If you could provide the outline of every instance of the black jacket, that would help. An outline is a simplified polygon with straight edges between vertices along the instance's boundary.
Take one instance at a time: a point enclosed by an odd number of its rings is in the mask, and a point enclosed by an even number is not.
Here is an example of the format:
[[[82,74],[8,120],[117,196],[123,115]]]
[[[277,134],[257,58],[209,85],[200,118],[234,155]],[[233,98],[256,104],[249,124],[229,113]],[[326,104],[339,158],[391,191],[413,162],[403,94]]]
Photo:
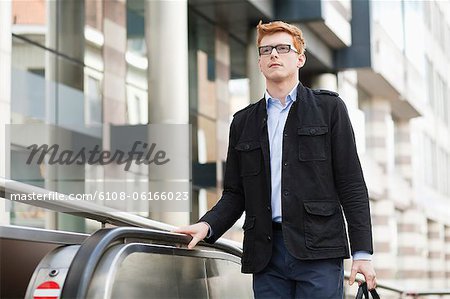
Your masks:
[[[345,104],[334,92],[322,90],[312,90],[299,83],[297,90],[297,99],[290,109],[284,130],[282,160],[282,176],[281,181],[283,232],[286,247],[293,256],[305,260],[328,258],[349,257],[349,249],[346,229],[342,209],[345,215],[352,253],[360,250],[373,253],[368,193],[356,149],[353,131]],[[236,113],[231,125],[224,183],[224,190],[221,198],[215,206],[198,221],[207,221],[214,234],[204,241],[212,243],[225,233],[245,211],[244,235],[242,269],[243,273],[255,273],[261,271],[269,262],[272,252],[271,199],[269,148],[266,103],[265,98]]]

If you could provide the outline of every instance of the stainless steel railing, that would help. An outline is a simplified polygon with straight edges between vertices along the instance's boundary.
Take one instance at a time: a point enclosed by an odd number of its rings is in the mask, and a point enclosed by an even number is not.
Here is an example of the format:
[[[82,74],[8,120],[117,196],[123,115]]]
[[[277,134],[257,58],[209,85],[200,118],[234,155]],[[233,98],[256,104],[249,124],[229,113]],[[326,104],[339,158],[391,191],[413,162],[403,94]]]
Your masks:
[[[76,201],[70,200],[68,196],[62,194],[58,194],[62,200],[45,200],[48,196],[50,191],[42,188],[7,179],[0,178],[0,198],[4,198],[8,199],[9,194],[41,194],[44,200],[35,200],[19,201],[22,203],[58,212],[75,215],[81,217],[98,221],[103,224],[110,224],[116,226],[129,226],[153,229],[165,231],[171,231],[177,227],[168,224],[146,218],[126,212],[121,211],[108,207],[102,206],[86,201]],[[214,244],[208,244],[202,241],[202,245],[222,250],[240,257],[242,254],[242,250],[238,243],[230,240],[220,239]]]

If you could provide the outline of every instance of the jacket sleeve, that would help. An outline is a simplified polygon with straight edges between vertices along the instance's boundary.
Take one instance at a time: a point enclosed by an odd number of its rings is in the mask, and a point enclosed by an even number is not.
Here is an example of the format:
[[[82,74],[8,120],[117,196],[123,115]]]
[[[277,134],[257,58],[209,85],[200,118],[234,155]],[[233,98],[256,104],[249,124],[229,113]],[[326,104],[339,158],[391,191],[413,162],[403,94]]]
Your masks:
[[[340,202],[343,208],[347,223],[352,254],[357,251],[365,251],[373,255],[373,250],[369,199],[366,185],[357,152],[353,129],[349,118],[347,109],[343,100],[337,97],[337,104],[331,117],[331,141],[332,157],[334,181]]]
[[[213,243],[219,238],[239,219],[243,212],[245,207],[244,200],[244,195],[241,176],[240,175],[239,157],[235,147],[237,143],[237,139],[236,118],[234,118],[230,128],[229,144],[225,169],[224,184],[224,189],[221,197],[214,207],[203,216],[198,222],[204,221],[208,223],[213,233],[212,235],[205,239],[206,242]]]

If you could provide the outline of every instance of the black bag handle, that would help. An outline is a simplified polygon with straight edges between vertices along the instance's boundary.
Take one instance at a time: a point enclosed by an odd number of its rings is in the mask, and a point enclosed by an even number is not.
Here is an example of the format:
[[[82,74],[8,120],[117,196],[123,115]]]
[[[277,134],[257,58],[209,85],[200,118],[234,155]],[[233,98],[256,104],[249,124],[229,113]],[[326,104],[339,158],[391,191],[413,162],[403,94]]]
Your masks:
[[[369,291],[368,289],[367,284],[368,283],[364,282],[359,286],[357,294],[355,299],[361,299],[366,298],[364,299],[369,299],[369,292],[370,292],[371,295],[373,299],[380,299],[380,297],[376,290],[374,289]],[[363,296],[364,294],[364,298]]]

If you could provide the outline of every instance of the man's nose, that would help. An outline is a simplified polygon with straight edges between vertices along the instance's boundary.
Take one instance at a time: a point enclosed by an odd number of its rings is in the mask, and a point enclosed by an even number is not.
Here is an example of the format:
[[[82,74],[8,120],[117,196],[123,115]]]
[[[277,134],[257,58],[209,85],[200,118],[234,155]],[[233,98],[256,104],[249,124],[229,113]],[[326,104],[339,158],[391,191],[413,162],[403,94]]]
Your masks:
[[[275,56],[278,57],[278,53],[276,49],[277,48],[273,48],[271,54],[271,56]]]

